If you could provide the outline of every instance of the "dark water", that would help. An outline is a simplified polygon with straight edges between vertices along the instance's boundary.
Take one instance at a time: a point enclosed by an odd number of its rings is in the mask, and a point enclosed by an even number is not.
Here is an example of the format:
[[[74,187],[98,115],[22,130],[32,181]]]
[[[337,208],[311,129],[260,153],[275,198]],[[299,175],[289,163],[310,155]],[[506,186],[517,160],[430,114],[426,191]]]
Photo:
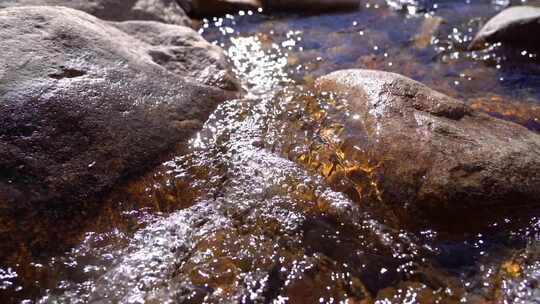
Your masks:
[[[293,80],[304,82],[336,70],[351,68],[369,68],[401,73],[445,93],[465,100],[476,107],[499,114],[527,125],[531,128],[538,130],[538,101],[540,97],[540,78],[537,55],[521,49],[509,49],[504,46],[496,46],[481,52],[467,52],[466,48],[478,29],[486,20],[508,5],[508,1],[477,0],[473,1],[409,1],[415,3],[419,2],[425,5],[407,6],[401,10],[391,10],[384,1],[365,1],[361,10],[349,13],[307,16],[296,16],[286,15],[278,16],[248,15],[209,20],[203,23],[204,35],[209,41],[215,41],[226,48],[259,46],[280,58],[286,58],[288,65],[284,68]],[[530,5],[538,4],[533,1],[515,1]],[[408,1],[387,1],[391,4],[395,4]],[[525,108],[529,109],[530,115],[523,113]],[[235,33],[227,34],[232,29]]]
[[[358,159],[343,143],[356,134],[347,101],[331,94],[319,94],[308,89],[317,77],[339,69],[370,68],[402,73],[493,115],[520,123],[535,131],[540,131],[540,66],[536,54],[498,44],[484,51],[468,52],[465,48],[481,24],[506,6],[508,1],[381,1],[365,1],[359,11],[321,15],[266,15],[262,12],[246,12],[199,22],[202,36],[224,48],[247,92],[246,100],[227,102],[220,106],[185,151],[179,151],[170,160],[144,176],[122,184],[97,207],[90,205],[80,210],[0,217],[0,297],[4,302],[79,303],[93,302],[152,303],[215,303],[220,302],[271,303],[540,303],[539,210],[490,212],[474,211],[443,225],[423,226],[397,221],[389,210],[366,205],[354,194],[355,180],[341,188],[333,186],[332,176],[344,170],[358,170],[368,175],[373,166],[369,159]]]

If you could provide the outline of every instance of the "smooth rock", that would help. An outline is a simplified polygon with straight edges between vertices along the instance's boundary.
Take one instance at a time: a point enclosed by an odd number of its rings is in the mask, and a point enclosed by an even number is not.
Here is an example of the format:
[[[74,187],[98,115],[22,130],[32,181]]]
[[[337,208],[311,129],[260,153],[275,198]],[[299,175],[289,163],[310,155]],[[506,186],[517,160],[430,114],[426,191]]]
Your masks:
[[[503,207],[514,208],[519,206],[540,204],[540,135],[514,123],[501,120],[472,109],[462,102],[435,91],[413,80],[397,74],[372,70],[345,70],[332,73],[319,79],[318,84],[321,90],[339,92],[347,97],[365,130],[364,141],[355,142],[355,148],[365,154],[375,166],[370,183],[377,185],[383,202],[396,207],[397,212],[408,211],[404,215],[418,212],[444,218],[453,212],[471,208]]]
[[[540,30],[540,7],[526,6],[515,6],[504,10],[494,17],[489,20],[479,31],[469,46],[469,50],[478,50],[486,48],[487,44],[500,42],[514,46],[530,47],[534,49],[540,49],[540,35],[537,34]]]
[[[140,20],[149,20],[181,25],[189,26],[192,22],[175,0],[80,0],[2,0],[0,3],[0,8],[16,6],[63,6],[84,11],[101,19],[113,21]]]
[[[235,13],[241,10],[256,10],[262,6],[261,0],[179,0],[179,3],[184,10],[189,14],[193,16],[199,17],[218,16],[224,15],[228,13]]]
[[[266,9],[272,10],[301,11],[317,11],[336,10],[340,10],[357,9],[360,4],[360,0],[292,0],[265,0],[264,5]]]
[[[3,47],[0,70],[0,208],[53,206],[63,203],[84,202],[107,190],[122,178],[159,161],[159,156],[180,142],[189,138],[203,123],[219,102],[237,95],[235,91],[227,91],[198,82],[195,75],[208,68],[205,63],[215,49],[208,44],[209,54],[205,57],[188,58],[183,71],[178,64],[170,66],[156,60],[152,52],[163,49],[174,54],[176,45],[182,45],[181,51],[193,44],[201,54],[205,44],[197,34],[185,28],[160,32],[164,36],[154,36],[150,30],[170,28],[154,23],[115,24],[129,32],[140,26],[148,29],[147,33],[132,36],[105,22],[83,12],[68,8],[43,6],[39,7],[14,7],[0,10],[0,37]],[[163,46],[159,45],[160,38],[169,41]]]

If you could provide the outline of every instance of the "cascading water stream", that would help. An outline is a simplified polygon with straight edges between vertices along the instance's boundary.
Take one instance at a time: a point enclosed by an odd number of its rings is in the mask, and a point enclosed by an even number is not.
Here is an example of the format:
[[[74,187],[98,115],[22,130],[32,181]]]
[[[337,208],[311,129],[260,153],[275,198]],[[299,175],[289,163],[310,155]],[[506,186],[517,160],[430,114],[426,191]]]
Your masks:
[[[363,196],[377,196],[378,189],[368,176],[375,165],[369,158],[360,158],[349,141],[362,140],[365,132],[357,123],[356,113],[345,97],[335,92],[320,92],[313,85],[315,78],[334,70],[357,67],[368,67],[403,73],[447,93],[464,99],[474,106],[538,130],[538,79],[529,63],[537,61],[535,56],[522,56],[525,64],[513,66],[494,49],[481,52],[465,52],[462,47],[472,37],[471,28],[477,23],[469,16],[488,15],[500,9],[502,3],[487,1],[464,5],[441,0],[422,7],[415,1],[374,1],[365,3],[361,11],[336,15],[308,16],[281,15],[269,17],[262,12],[247,11],[203,21],[199,32],[208,40],[222,47],[232,63],[246,93],[244,99],[222,103],[187,147],[142,178],[133,181],[108,197],[95,226],[88,224],[86,235],[67,252],[32,265],[33,272],[45,269],[56,276],[39,286],[39,303],[74,303],[111,302],[134,303],[240,303],[405,303],[445,301],[451,303],[484,299],[498,292],[509,302],[520,300],[525,303],[540,296],[530,281],[538,282],[540,270],[535,252],[539,236],[538,219],[534,215],[503,217],[465,232],[454,233],[427,227],[417,231],[403,228],[387,209],[364,205]],[[0,284],[8,285],[18,277],[14,269],[0,269]],[[338,174],[354,170],[362,176],[362,180],[346,179],[335,181]],[[406,12],[390,9],[398,3],[407,7]],[[523,81],[518,90],[509,89],[516,81]],[[447,22],[430,22],[440,14]],[[500,100],[520,100],[518,106]],[[480,95],[479,88],[490,93]]]

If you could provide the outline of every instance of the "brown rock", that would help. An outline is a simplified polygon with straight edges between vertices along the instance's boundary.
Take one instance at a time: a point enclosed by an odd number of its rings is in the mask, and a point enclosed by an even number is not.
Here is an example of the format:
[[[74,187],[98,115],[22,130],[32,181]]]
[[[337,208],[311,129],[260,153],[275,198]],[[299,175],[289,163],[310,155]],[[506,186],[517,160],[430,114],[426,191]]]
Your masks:
[[[317,81],[322,90],[334,91],[346,94],[365,129],[365,141],[354,143],[357,148],[371,158],[369,162],[378,164],[370,176],[372,184],[378,185],[382,201],[403,210],[447,216],[449,211],[496,206],[503,207],[516,207],[522,205],[535,205],[540,203],[540,136],[519,125],[491,117],[471,109],[462,102],[437,92],[415,81],[397,74],[371,70],[345,70],[332,73]]]
[[[121,178],[156,162],[159,155],[179,142],[186,139],[198,129],[218,103],[235,95],[233,91],[226,91],[200,83],[212,78],[198,77],[207,67],[199,63],[209,63],[215,49],[206,43],[194,32],[185,28],[172,29],[163,24],[147,23],[115,24],[131,33],[139,26],[148,30],[146,34],[131,36],[108,23],[82,12],[67,7],[14,7],[0,10],[0,37],[4,49],[0,63],[0,201],[1,208],[28,207],[85,201],[108,189]],[[201,54],[204,48],[211,50],[208,54],[190,57],[183,65],[156,61],[153,52],[188,52],[190,45]],[[211,71],[221,71],[217,64]],[[159,29],[161,35],[151,36]],[[158,44],[162,38],[165,45]]]

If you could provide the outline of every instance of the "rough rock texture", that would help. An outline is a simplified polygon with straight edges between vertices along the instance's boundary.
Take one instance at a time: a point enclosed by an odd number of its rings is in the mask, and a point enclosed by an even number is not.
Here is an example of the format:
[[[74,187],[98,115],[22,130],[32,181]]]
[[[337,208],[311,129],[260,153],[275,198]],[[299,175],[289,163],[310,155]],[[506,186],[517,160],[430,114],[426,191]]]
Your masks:
[[[348,9],[353,9],[358,8],[360,4],[360,0],[298,0],[294,1],[288,0],[265,0],[265,8],[272,10],[289,10],[312,11],[337,10]]]
[[[511,45],[529,47],[536,49],[540,49],[540,35],[536,34],[540,31],[540,7],[526,6],[517,6],[506,9],[488,21],[481,29],[470,44],[469,49],[476,50],[485,48],[487,43],[503,42]]]
[[[116,27],[138,39],[148,45],[148,54],[154,62],[158,64],[170,72],[181,75],[195,78],[196,81],[209,85],[218,87],[227,90],[240,90],[240,85],[231,70],[228,61],[221,48],[209,43],[201,36],[190,28],[150,21],[128,21],[124,22],[112,23]]]
[[[0,8],[15,6],[31,6],[35,5],[62,6],[68,7],[84,11],[101,19],[113,21],[140,20],[150,20],[181,25],[190,25],[191,21],[176,1],[177,0],[2,0],[0,3]]]
[[[320,79],[318,84],[322,90],[341,92],[346,94],[365,130],[365,141],[355,142],[355,147],[370,157],[372,162],[377,164],[371,177],[381,192],[382,201],[421,212],[437,212],[467,208],[493,206],[513,207],[524,205],[540,204],[540,136],[519,125],[491,117],[473,110],[460,101],[450,98],[406,77],[392,73],[370,70],[345,70],[332,73]]]
[[[236,93],[197,83],[194,78],[181,76],[184,71],[178,66],[171,67],[155,60],[152,55],[153,50],[162,48],[174,52],[173,46],[182,42],[180,33],[186,29],[164,32],[163,36],[153,37],[150,31],[145,39],[140,40],[86,13],[68,8],[44,7],[15,7],[0,10],[0,38],[3,48],[0,67],[0,207],[35,207],[40,203],[56,203],[84,201],[107,189],[121,178],[156,161],[157,156],[194,133],[202,124],[217,104]],[[171,45],[159,46],[157,42],[164,37],[171,37]],[[187,35],[184,47],[191,45],[196,33]],[[147,29],[162,28],[166,26],[149,23]],[[116,25],[129,30],[140,24]],[[187,62],[186,69],[195,68],[195,64]],[[203,45],[202,40],[195,40],[195,45]]]
[[[178,0],[181,6],[188,14],[199,17],[212,16],[216,16],[223,15],[229,13],[235,13],[243,9],[249,9],[254,10],[258,8],[262,7],[261,0]]]

